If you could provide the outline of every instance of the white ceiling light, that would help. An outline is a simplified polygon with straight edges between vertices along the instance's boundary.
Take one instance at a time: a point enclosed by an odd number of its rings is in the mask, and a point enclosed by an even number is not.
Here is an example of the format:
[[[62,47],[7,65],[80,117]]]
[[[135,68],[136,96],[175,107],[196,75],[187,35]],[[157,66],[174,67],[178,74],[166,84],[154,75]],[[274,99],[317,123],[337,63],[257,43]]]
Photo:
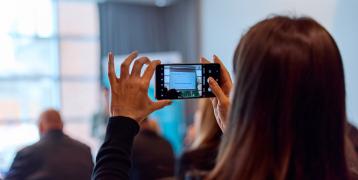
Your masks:
[[[118,2],[131,4],[146,5],[161,7],[169,6],[170,5],[179,0],[96,0],[100,2]]]
[[[165,7],[167,4],[168,3],[167,0],[155,0],[155,5],[159,7]]]

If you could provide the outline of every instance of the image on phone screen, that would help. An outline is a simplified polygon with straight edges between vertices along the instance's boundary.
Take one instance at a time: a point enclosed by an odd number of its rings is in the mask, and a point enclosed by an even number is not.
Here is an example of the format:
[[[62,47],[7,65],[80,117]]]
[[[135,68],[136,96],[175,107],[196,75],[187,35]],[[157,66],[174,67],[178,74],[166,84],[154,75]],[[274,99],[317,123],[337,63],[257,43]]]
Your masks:
[[[163,64],[156,67],[156,99],[178,99],[197,98],[212,97],[214,96],[211,90],[207,81],[208,77],[212,77],[219,82],[220,70],[220,64]]]

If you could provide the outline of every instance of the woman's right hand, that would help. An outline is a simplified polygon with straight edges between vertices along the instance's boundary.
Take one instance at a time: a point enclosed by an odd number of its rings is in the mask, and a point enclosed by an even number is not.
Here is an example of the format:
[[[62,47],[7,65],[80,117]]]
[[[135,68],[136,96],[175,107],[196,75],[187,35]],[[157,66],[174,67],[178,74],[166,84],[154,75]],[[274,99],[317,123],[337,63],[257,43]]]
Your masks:
[[[156,66],[160,64],[159,60],[154,61],[150,61],[147,57],[141,57],[136,60],[135,59],[137,57],[137,52],[132,52],[124,61],[121,65],[120,72],[120,77],[118,78],[115,73],[114,56],[112,53],[109,53],[108,70],[108,74],[110,82],[111,88],[111,99],[110,108],[111,116],[122,116],[131,118],[139,123],[146,118],[149,114],[170,104],[171,104],[171,100],[161,100],[154,102],[149,98],[148,93],[149,84],[152,77],[155,71]],[[142,76],[141,73],[144,64],[148,65]],[[133,67],[130,73],[130,66],[134,60],[135,60]]]
[[[214,111],[215,116],[218,124],[222,131],[225,132],[225,130],[227,123],[227,115],[231,104],[229,96],[233,85],[230,75],[228,71],[220,59],[215,55],[214,54],[213,59],[214,63],[216,63],[220,64],[220,73],[221,71],[220,78],[220,87],[219,84],[211,77],[209,77],[209,85],[212,90],[213,94],[217,97],[211,99]],[[202,57],[200,60],[202,64],[211,63],[207,59]]]

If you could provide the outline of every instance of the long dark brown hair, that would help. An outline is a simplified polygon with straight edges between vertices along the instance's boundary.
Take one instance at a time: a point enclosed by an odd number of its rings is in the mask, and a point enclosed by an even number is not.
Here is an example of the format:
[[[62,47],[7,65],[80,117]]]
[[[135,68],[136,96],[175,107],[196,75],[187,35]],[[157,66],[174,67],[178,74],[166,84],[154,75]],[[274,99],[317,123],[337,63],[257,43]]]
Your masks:
[[[279,180],[297,179],[308,180],[344,180],[348,179],[346,163],[344,152],[344,126],[346,117],[344,72],[340,53],[334,40],[324,28],[314,20],[306,17],[293,18],[277,16],[262,21],[253,26],[242,38],[236,50],[234,58],[235,86],[227,128],[224,134],[217,165],[209,177],[215,179],[268,180],[266,179]]]

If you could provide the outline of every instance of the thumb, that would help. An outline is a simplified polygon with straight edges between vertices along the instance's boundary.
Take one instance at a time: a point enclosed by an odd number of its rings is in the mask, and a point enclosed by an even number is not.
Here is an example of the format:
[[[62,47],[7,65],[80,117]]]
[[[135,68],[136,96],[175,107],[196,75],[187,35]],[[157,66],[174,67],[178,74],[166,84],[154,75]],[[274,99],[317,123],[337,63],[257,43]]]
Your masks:
[[[169,105],[172,104],[172,101],[168,100],[160,100],[158,101],[153,103],[152,107],[153,111],[158,110],[164,108],[164,107]]]
[[[209,85],[212,90],[213,94],[216,96],[219,101],[220,102],[221,102],[227,98],[223,91],[217,82],[211,77],[209,77]]]

